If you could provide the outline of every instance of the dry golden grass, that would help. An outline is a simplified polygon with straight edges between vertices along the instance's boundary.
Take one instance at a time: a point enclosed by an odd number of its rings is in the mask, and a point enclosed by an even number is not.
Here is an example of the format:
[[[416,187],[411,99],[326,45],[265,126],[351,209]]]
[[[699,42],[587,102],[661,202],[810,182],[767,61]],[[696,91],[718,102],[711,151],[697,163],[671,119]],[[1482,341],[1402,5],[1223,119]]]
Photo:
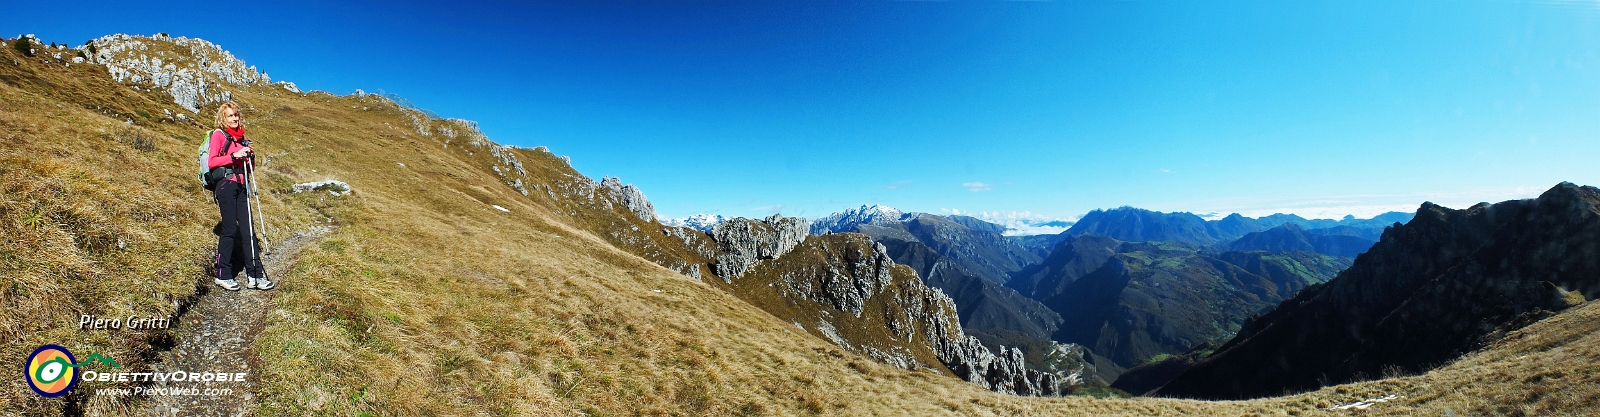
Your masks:
[[[690,279],[620,249],[595,232],[615,223],[574,203],[551,199],[535,188],[579,175],[553,154],[516,150],[531,178],[529,197],[512,190],[490,169],[495,159],[465,138],[418,134],[410,112],[376,98],[236,87],[251,133],[263,155],[262,179],[275,239],[322,223],[339,227],[307,248],[280,284],[276,301],[254,346],[259,362],[257,415],[1348,415],[1328,407],[1391,394],[1406,396],[1363,412],[1580,414],[1596,408],[1592,391],[1532,389],[1594,383],[1597,341],[1591,327],[1595,306],[1542,322],[1483,352],[1426,375],[1347,385],[1288,397],[1236,402],[1155,399],[1023,398],[996,394],[936,372],[896,370],[807,334],[717,287]],[[78,312],[172,314],[175,300],[192,295],[203,276],[215,209],[191,177],[193,149],[206,126],[162,123],[137,117],[174,107],[164,94],[142,93],[111,82],[97,66],[59,66],[25,58],[22,66],[0,66],[0,159],[1,280],[0,351],[17,359],[42,342],[108,353],[134,369],[160,356],[148,356],[150,334],[76,330]],[[0,411],[53,415],[63,402],[39,399],[13,378],[0,398]],[[348,181],[354,195],[290,194],[290,184],[325,179]],[[145,152],[114,140],[130,114],[154,140]],[[1549,323],[1566,323],[1565,328],[1535,331]]]
[[[80,314],[104,317],[170,316],[197,291],[216,241],[209,228],[216,222],[215,207],[193,177],[194,153],[204,128],[160,123],[139,113],[160,112],[170,97],[115,87],[102,67],[82,65],[69,67],[24,57],[7,47],[0,54],[0,211],[0,337],[0,355],[19,360],[40,344],[54,343],[66,346],[81,357],[95,351],[116,359],[129,369],[140,370],[157,353],[152,344],[169,343],[174,334],[163,330],[79,330],[77,325]],[[7,389],[0,393],[0,409],[37,411],[60,409],[63,400],[45,400],[32,393],[20,378],[5,378]],[[80,383],[68,398],[75,403],[105,383]],[[268,204],[285,215],[280,231],[293,226],[296,210]],[[138,127],[125,124],[126,117],[136,118]]]

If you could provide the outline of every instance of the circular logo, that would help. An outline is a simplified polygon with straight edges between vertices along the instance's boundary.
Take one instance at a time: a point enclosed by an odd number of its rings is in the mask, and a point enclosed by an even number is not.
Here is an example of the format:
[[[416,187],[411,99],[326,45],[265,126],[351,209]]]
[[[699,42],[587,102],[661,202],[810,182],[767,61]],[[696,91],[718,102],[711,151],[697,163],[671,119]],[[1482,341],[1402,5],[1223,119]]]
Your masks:
[[[26,377],[30,387],[41,396],[49,398],[57,397],[65,394],[76,384],[77,371],[74,367],[76,359],[67,349],[58,345],[48,344],[38,347],[28,358],[26,364]]]

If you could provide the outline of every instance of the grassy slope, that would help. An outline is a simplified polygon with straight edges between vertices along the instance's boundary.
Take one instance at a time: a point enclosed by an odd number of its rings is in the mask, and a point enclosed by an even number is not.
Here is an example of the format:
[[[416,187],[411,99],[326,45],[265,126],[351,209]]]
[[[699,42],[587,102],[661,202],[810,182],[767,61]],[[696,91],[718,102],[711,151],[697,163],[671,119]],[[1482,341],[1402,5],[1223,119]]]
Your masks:
[[[81,356],[100,351],[136,371],[157,352],[150,345],[170,343],[173,334],[158,330],[77,330],[79,314],[112,317],[171,315],[195,293],[198,278],[204,275],[215,240],[209,229],[215,222],[214,206],[194,178],[194,149],[203,132],[201,127],[158,123],[154,115],[171,106],[169,95],[115,86],[101,66],[48,64],[5,47],[0,53],[0,199],[0,321],[0,354],[7,358],[24,358],[33,348],[46,343],[62,344]],[[6,378],[0,396],[0,410],[36,410],[60,407],[62,400],[46,401],[31,393],[20,378]],[[310,211],[268,200],[280,231],[309,224]],[[80,383],[68,398],[75,402],[102,383]],[[140,127],[124,123],[131,117]]]
[[[506,186],[489,170],[487,150],[416,133],[406,113],[371,98],[291,94],[278,89],[232,87],[263,153],[275,156],[262,169],[270,192],[263,197],[280,236],[326,222],[340,227],[304,253],[291,273],[279,278],[278,299],[254,348],[262,364],[258,413],[264,415],[534,415],[582,412],[607,415],[846,414],[850,415],[1273,414],[1304,412],[1406,388],[1408,398],[1432,398],[1416,407],[1471,401],[1449,388],[1456,365],[1422,377],[1355,385],[1290,397],[1243,402],[1207,402],[1157,399],[1036,399],[1000,395],[937,373],[895,370],[809,335],[723,291],[617,249],[590,231],[594,216],[548,197],[525,197]],[[194,145],[204,126],[163,123],[137,115],[173,107],[165,94],[142,92],[112,83],[98,66],[49,64],[4,50],[0,58],[22,61],[19,67],[0,61],[0,171],[5,192],[0,200],[0,279],[5,279],[0,350],[14,359],[41,343],[61,343],[77,351],[102,351],[137,369],[160,354],[142,355],[156,334],[80,331],[70,326],[79,312],[168,314],[203,281],[214,209],[190,177]],[[0,396],[0,411],[53,414],[63,401],[39,399],[14,379]],[[517,151],[533,177],[552,182],[576,173],[548,152]],[[330,178],[349,182],[357,193],[344,197],[287,193],[288,184]],[[129,114],[155,139],[149,151],[138,151],[116,137]],[[1481,380],[1482,392],[1515,392],[1521,381]],[[1521,367],[1542,366],[1496,356],[1482,366]],[[88,406],[114,410],[122,405],[95,398]],[[1563,377],[1593,379],[1594,371],[1577,369]],[[114,107],[118,117],[101,116],[98,107]]]

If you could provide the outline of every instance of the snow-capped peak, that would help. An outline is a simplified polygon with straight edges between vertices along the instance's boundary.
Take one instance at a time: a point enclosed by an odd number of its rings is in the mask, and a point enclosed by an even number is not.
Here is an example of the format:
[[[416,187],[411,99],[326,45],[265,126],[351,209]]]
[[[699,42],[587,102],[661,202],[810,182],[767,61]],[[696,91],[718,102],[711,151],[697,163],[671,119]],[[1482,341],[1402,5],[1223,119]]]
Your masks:
[[[907,220],[907,214],[895,208],[882,205],[864,205],[857,208],[852,208],[823,217],[812,222],[811,233],[817,235],[829,233],[851,231],[856,225],[867,224],[892,224]]]
[[[728,219],[726,217],[714,214],[696,214],[686,218],[668,219],[661,222],[667,226],[686,227],[702,231],[707,233],[711,233],[714,227]]]

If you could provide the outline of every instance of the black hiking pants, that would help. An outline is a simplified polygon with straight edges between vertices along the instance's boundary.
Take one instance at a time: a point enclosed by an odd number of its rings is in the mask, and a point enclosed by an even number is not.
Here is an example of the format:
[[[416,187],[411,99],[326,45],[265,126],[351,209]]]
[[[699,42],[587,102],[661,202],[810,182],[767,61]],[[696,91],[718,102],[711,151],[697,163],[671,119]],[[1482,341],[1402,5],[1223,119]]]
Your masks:
[[[219,279],[227,280],[232,279],[243,269],[249,277],[262,277],[262,267],[259,261],[261,248],[259,240],[251,241],[254,237],[251,232],[250,224],[251,218],[248,208],[248,197],[244,187],[240,183],[226,180],[219,183],[214,191],[214,197],[220,210],[221,220],[213,229],[218,238],[216,265]],[[253,248],[255,253],[250,253]]]

